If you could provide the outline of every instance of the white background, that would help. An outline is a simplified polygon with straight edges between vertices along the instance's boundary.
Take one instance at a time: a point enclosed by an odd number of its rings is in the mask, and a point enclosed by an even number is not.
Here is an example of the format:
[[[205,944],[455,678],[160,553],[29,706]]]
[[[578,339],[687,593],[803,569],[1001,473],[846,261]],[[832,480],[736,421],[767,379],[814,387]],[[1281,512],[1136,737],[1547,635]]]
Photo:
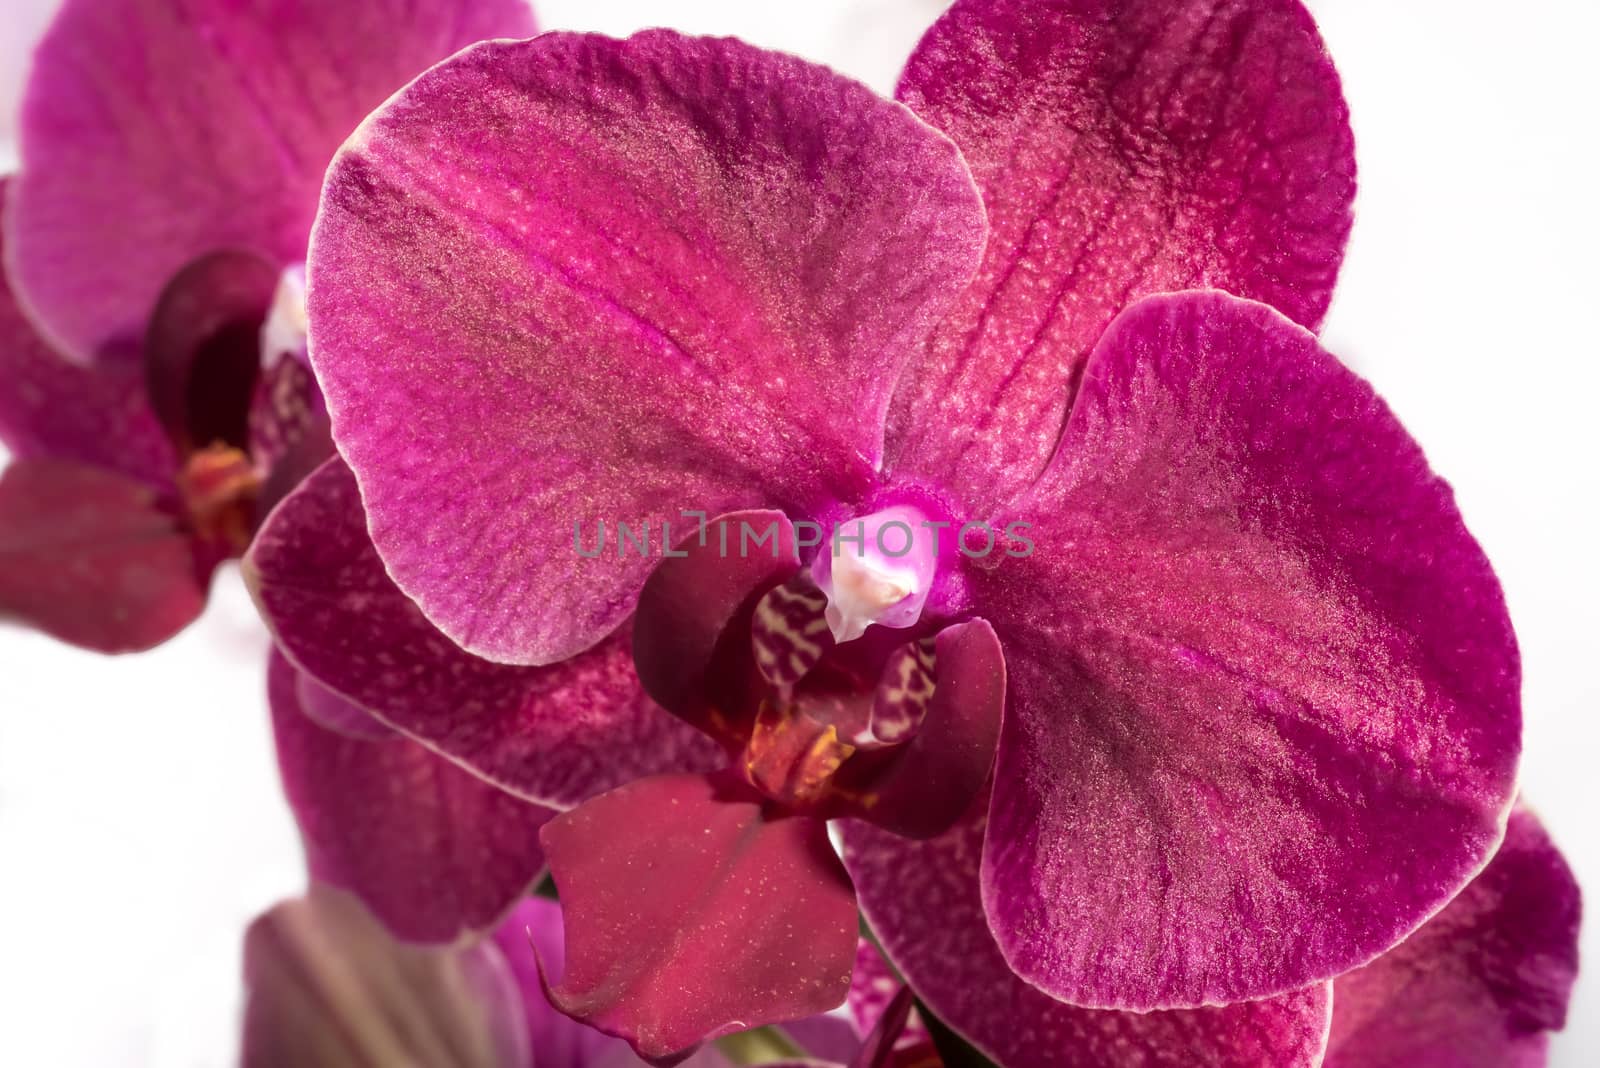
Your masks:
[[[1327,344],[1375,382],[1456,488],[1467,519],[1499,568],[1521,637],[1526,669],[1525,790],[1588,887],[1600,887],[1600,833],[1594,821],[1600,708],[1600,553],[1596,553],[1596,414],[1600,391],[1594,323],[1600,285],[1594,41],[1600,40],[1600,16],[1590,3],[1530,0],[1514,5],[1455,0],[1322,0],[1311,3],[1345,80],[1357,136],[1361,186],[1356,232],[1325,334]],[[114,661],[74,652],[26,632],[0,631],[0,1065],[212,1067],[232,1059],[238,938],[249,917],[300,886],[298,844],[277,792],[260,690],[265,641],[233,571],[223,572],[206,618],[154,654]],[[803,5],[737,0],[544,0],[542,24],[624,33],[651,23],[735,35],[828,62],[888,92],[904,54],[943,5],[933,0],[813,0]],[[0,166],[9,165],[9,124],[28,44],[53,5],[32,0],[0,0]],[[1581,981],[1568,1030],[1554,1041],[1554,1065],[1575,1068],[1600,1059],[1600,978]],[[1600,906],[1583,942],[1600,971]]]

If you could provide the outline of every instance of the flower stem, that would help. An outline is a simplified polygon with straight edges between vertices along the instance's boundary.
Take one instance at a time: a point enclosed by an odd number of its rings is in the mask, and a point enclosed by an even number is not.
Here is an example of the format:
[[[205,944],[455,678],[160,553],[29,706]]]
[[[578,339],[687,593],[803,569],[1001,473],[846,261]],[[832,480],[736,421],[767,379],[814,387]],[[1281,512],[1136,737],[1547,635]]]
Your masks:
[[[719,1051],[736,1065],[749,1066],[805,1056],[805,1051],[797,1045],[783,1032],[773,1027],[764,1027],[730,1034],[715,1040],[714,1045]]]

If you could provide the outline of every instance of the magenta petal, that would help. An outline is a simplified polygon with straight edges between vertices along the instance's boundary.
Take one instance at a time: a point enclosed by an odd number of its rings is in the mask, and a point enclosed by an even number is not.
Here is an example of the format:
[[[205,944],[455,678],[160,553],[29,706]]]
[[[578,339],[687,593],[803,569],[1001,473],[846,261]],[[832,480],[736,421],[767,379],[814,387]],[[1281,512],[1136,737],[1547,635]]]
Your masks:
[[[1266,306],[1211,292],[1145,299],[1116,320],[1096,350],[1052,468],[1014,511],[1034,526],[1035,553],[976,574],[978,606],[1004,642],[1012,699],[1000,745],[984,862],[985,901],[999,944],[1018,975],[1075,1004],[1141,1009],[1221,1003],[1285,992],[1361,965],[1397,942],[1458,892],[1494,851],[1510,806],[1520,745],[1519,661],[1500,588],[1443,483],[1372,388],[1318,348],[1315,338]]]
[[[1533,814],[1519,808],[1510,818],[1505,840],[1492,862],[1461,894],[1397,948],[1335,981],[1333,1021],[1327,1068],[1411,1068],[1422,1064],[1494,1068],[1544,1068],[1549,1033],[1563,1027],[1577,967],[1581,898],[1574,875]]]
[[[961,0],[924,36],[903,76],[898,96],[960,145],[984,194],[992,232],[980,276],[897,388],[889,416],[888,466],[941,480],[962,493],[976,519],[1026,486],[1047,463],[1084,362],[1106,324],[1126,305],[1144,294],[1206,286],[1270,303],[1303,325],[1316,326],[1326,309],[1349,229],[1356,180],[1351,135],[1338,78],[1311,19],[1298,0],[1061,0]]]
[[[845,861],[858,892],[863,913],[893,963],[933,1013],[1003,1068],[1311,1068],[1320,1063],[1330,1010],[1329,984],[1270,999],[1215,1008],[1137,1013],[1076,1008],[1050,998],[1012,973],[990,934],[979,895],[979,866],[984,832],[981,818],[965,822],[938,839],[911,842],[860,822],[844,823]]]
[[[280,266],[303,261],[324,171],[335,151],[366,114],[421,71],[476,40],[534,32],[526,0],[346,0],[336,3],[240,3],[236,0],[67,0],[35,55],[20,124],[22,165],[10,213],[14,277],[34,313],[74,356],[92,359],[105,345],[140,338],[161,287],[185,264],[221,248],[259,251]]]
[[[248,990],[240,1061],[244,1068],[365,1068],[378,1065],[424,1065],[445,1068],[532,1068],[531,1050],[514,977],[495,945],[486,942],[464,950],[407,946],[393,940],[353,898],[330,888],[315,885],[306,898],[280,904],[252,924],[245,938],[244,971]]]
[[[313,360],[333,414],[335,440],[362,482],[374,539],[396,581],[443,631],[472,652],[506,662],[551,663],[592,645],[626,618],[654,560],[617,551],[618,524],[648,524],[658,556],[663,521],[683,529],[680,511],[775,507],[806,515],[825,499],[854,500],[873,474],[890,386],[909,349],[963,287],[976,264],[985,229],[977,193],[955,147],[904,109],[821,67],[729,40],[695,39],[655,30],[626,40],[553,33],[523,44],[483,44],[432,70],[374,115],[331,167],[309,267]],[[575,526],[586,546],[599,522],[612,537],[598,557],[579,554]]]
[[[165,641],[194,619],[204,606],[211,564],[199,558],[190,534],[148,485],[108,471],[68,462],[38,459],[13,461],[0,475],[0,619],[15,618],[67,642],[106,653],[144,650]]]
[[[545,865],[537,833],[553,813],[508,794],[408,738],[357,738],[325,728],[302,713],[295,670],[281,654],[274,653],[268,675],[280,773],[306,843],[312,873],[319,879],[357,894],[394,935],[407,941],[444,943],[492,927],[538,878]]]
[[[569,1015],[628,1040],[644,1058],[669,1064],[706,1040],[737,1030],[806,1017],[836,1007],[847,994],[857,938],[855,898],[821,821],[773,814],[730,774],[709,777],[674,775],[642,780],[596,798],[546,824],[542,838],[565,913],[567,957],[564,974],[549,992],[552,1003]]]
[[[18,457],[50,457],[105,468],[163,487],[171,484],[178,464],[172,449],[149,405],[142,370],[132,357],[89,370],[64,360],[37,332],[18,307],[6,276],[0,271],[0,441]],[[4,209],[11,183],[0,179],[0,214]]]
[[[323,684],[390,724],[526,799],[562,808],[636,778],[668,771],[701,771],[721,766],[718,746],[647,699],[633,673],[627,629],[573,660],[541,669],[495,664],[464,652],[429,624],[417,608],[390,582],[366,532],[358,491],[349,469],[337,458],[324,465],[283,502],[257,534],[244,569],[266,619],[291,660]]]

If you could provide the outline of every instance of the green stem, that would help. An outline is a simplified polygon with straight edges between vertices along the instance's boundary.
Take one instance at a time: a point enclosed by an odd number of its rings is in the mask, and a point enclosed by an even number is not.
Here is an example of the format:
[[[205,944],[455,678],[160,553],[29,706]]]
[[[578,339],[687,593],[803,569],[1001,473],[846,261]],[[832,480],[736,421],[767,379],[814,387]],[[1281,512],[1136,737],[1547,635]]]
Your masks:
[[[783,1032],[773,1027],[763,1027],[752,1030],[734,1033],[715,1040],[714,1044],[717,1049],[736,1065],[746,1066],[766,1064],[771,1062],[804,1057],[806,1052]]]

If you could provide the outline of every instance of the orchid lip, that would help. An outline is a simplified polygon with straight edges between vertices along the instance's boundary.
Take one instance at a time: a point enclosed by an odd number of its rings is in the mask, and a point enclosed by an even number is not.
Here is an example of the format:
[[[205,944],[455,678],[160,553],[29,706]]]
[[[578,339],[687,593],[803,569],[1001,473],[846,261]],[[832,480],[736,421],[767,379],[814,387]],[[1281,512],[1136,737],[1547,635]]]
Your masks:
[[[836,643],[856,640],[873,624],[895,629],[912,627],[919,621],[937,570],[937,530],[916,507],[900,505],[838,523],[828,550],[819,553],[812,564],[812,576],[827,598],[825,618]]]

